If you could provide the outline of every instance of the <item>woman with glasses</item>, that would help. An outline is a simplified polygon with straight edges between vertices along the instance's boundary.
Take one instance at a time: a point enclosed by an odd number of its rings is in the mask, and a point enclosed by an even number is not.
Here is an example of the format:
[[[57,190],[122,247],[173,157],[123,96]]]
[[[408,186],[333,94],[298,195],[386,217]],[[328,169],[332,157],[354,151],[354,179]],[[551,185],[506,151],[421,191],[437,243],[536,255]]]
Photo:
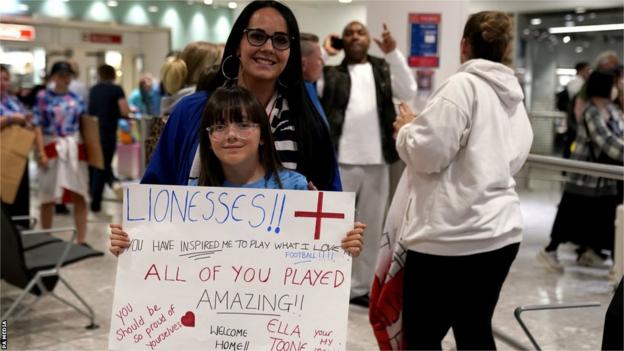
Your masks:
[[[254,1],[245,8],[236,21],[226,44],[220,70],[207,89],[184,98],[173,111],[144,176],[142,183],[184,185],[199,179],[202,167],[198,149],[199,142],[200,122],[205,103],[216,89],[225,85],[235,85],[245,87],[259,100],[265,110],[279,160],[285,168],[299,171],[317,188],[323,190],[341,190],[334,149],[327,129],[307,94],[302,75],[298,25],[292,11],[277,1]]]
[[[306,178],[295,171],[286,169],[279,163],[271,134],[271,128],[263,107],[256,97],[246,89],[238,86],[217,88],[207,103],[204,111],[199,135],[201,168],[199,178],[190,181],[189,185],[300,190],[307,190],[308,186]],[[342,248],[354,256],[359,256],[363,245],[362,235],[366,225],[355,223],[353,230],[349,231],[342,241]],[[130,239],[119,224],[111,224],[110,251],[116,256],[130,246]]]

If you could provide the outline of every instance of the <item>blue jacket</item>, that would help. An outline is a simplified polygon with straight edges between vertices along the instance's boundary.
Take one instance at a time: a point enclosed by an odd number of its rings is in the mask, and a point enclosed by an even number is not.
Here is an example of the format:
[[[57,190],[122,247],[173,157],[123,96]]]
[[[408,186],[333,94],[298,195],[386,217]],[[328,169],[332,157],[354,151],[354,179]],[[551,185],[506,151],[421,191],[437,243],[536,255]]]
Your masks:
[[[177,103],[168,120],[143,177],[140,183],[149,184],[187,185],[191,167],[199,143],[198,132],[204,108],[209,96],[205,91],[200,91],[184,98]],[[328,189],[318,189],[323,190],[342,191],[341,183],[335,154],[332,154],[334,166],[336,173],[332,187]]]
[[[325,124],[329,129],[329,124],[325,113],[318,96],[317,90],[315,84],[310,82],[305,82],[305,86],[308,94],[312,102],[321,116]],[[336,165],[335,170],[334,184],[333,182],[334,187],[336,188],[332,190],[342,191],[341,179],[339,173],[339,169]],[[337,165],[337,158],[334,151],[333,157]]]
[[[306,80],[305,85],[306,89],[309,96],[314,105],[321,116],[326,125],[329,126],[327,120],[324,110],[319,99],[317,91],[316,86],[314,83],[308,82]]]

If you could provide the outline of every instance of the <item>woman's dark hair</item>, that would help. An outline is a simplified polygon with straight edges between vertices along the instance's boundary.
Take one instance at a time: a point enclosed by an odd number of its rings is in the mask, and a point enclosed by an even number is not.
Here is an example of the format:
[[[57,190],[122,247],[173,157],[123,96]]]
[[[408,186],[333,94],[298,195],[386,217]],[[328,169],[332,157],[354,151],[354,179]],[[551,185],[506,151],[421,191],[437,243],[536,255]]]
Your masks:
[[[101,80],[108,81],[114,81],[116,77],[116,73],[115,68],[111,66],[106,64],[102,64],[104,65],[99,66],[97,71],[98,75],[101,79]]]
[[[610,73],[606,73],[594,71],[590,75],[586,84],[586,92],[587,98],[596,97],[600,97],[610,99],[611,95],[612,88],[614,83],[614,75]]]
[[[307,94],[303,79],[301,61],[300,34],[298,25],[295,16],[289,8],[280,2],[267,0],[252,2],[246,6],[236,20],[226,43],[219,71],[208,87],[208,92],[213,91],[222,86],[228,79],[237,77],[240,63],[237,57],[237,51],[243,38],[244,31],[247,27],[251,17],[258,10],[268,7],[275,9],[282,15],[286,22],[289,34],[291,38],[289,59],[279,78],[276,88],[282,96],[286,98],[295,129],[297,145],[297,170],[316,185],[321,190],[330,189],[334,179],[335,167],[333,155],[334,149],[327,127],[323,123],[321,117]]]
[[[256,97],[246,89],[237,86],[219,88],[213,92],[206,105],[200,125],[199,142],[201,167],[198,184],[202,186],[222,186],[225,180],[223,168],[220,161],[215,154],[211,147],[209,135],[205,128],[218,124],[247,121],[259,124],[260,128],[260,139],[263,143],[259,148],[259,160],[268,175],[273,176],[281,189],[283,187],[278,171],[282,168],[277,158],[277,153],[272,139],[270,125],[264,109]]]
[[[483,11],[470,16],[465,26],[462,38],[467,40],[471,49],[471,58],[476,59],[484,59],[500,63],[509,61],[510,46],[513,38],[512,33],[512,21],[510,17],[503,12],[491,11]]]
[[[9,70],[7,66],[3,64],[0,64],[0,72],[3,72],[9,74]]]
[[[576,74],[579,74],[580,72],[580,71],[589,66],[589,63],[585,61],[581,61],[583,62],[578,62],[575,66]]]

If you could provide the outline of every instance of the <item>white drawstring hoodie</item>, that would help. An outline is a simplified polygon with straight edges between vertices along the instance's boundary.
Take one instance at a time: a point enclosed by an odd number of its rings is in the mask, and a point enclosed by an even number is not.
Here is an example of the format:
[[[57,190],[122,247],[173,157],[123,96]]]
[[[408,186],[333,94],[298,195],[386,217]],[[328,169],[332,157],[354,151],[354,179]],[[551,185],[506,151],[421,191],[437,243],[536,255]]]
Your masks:
[[[448,256],[468,255],[495,250],[521,241],[523,224],[513,175],[519,171],[528,156],[533,136],[532,130],[523,103],[523,92],[512,70],[504,65],[487,60],[473,59],[464,63],[459,70],[436,90],[423,111],[415,120],[400,129],[396,142],[398,152],[402,160],[406,162],[410,190],[401,229],[402,240],[409,250],[430,254]]]

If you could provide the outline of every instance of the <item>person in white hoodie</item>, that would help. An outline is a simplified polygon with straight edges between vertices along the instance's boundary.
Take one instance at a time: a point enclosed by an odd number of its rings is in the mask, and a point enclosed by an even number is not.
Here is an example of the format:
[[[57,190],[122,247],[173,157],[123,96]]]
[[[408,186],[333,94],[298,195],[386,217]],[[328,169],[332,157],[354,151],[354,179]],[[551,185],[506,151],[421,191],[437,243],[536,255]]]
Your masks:
[[[443,337],[452,327],[458,349],[496,349],[491,328],[491,319],[504,281],[522,240],[523,221],[513,176],[519,171],[528,156],[533,134],[523,102],[523,92],[512,70],[500,62],[508,62],[512,37],[512,20],[504,13],[487,11],[471,15],[466,23],[461,43],[461,68],[437,89],[420,115],[415,117],[406,105],[402,105],[394,127],[398,130],[396,145],[400,157],[407,165],[407,174],[410,190],[400,232],[402,242],[408,250],[404,274],[403,303],[403,334],[407,349],[440,349]]]

